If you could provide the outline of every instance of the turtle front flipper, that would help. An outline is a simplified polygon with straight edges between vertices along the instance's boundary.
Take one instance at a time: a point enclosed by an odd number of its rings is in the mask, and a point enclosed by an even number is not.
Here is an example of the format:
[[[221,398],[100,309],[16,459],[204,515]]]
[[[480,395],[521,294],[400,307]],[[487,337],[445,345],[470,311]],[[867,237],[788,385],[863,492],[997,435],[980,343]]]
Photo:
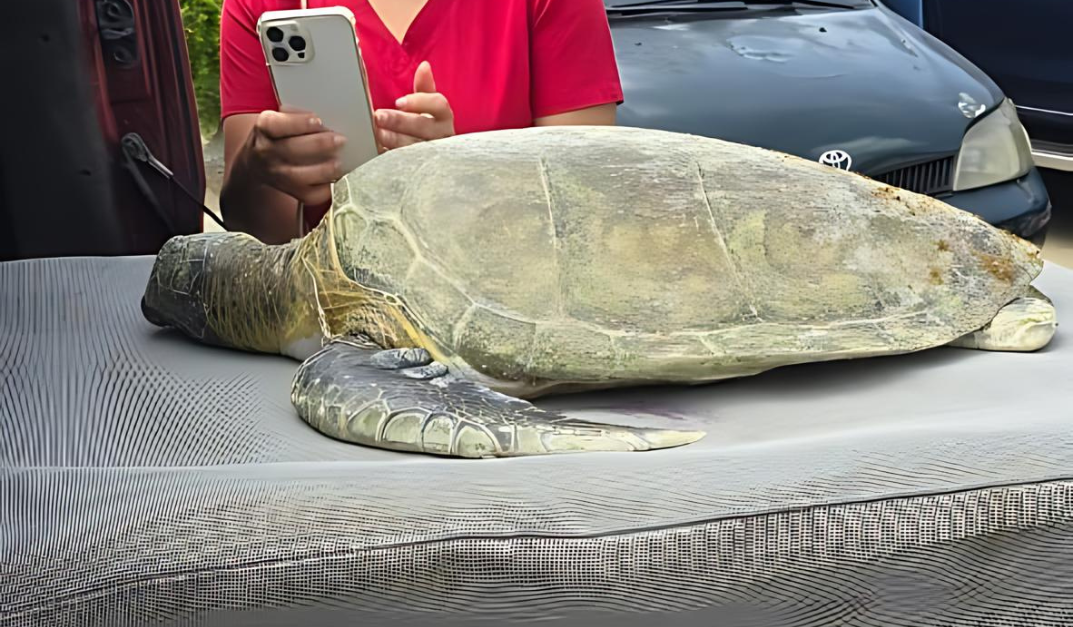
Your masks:
[[[951,343],[952,347],[1001,352],[1031,352],[1039,350],[1048,345],[1055,334],[1057,326],[1057,316],[1055,308],[1051,300],[1031,285],[1024,296],[1015,300],[1001,309],[988,325]]]
[[[451,375],[423,349],[376,350],[344,340],[335,340],[301,365],[293,380],[292,401],[301,418],[323,434],[339,440],[378,448],[467,458],[504,457],[591,451],[643,451],[680,446],[700,440],[704,433],[624,427],[578,421]]]

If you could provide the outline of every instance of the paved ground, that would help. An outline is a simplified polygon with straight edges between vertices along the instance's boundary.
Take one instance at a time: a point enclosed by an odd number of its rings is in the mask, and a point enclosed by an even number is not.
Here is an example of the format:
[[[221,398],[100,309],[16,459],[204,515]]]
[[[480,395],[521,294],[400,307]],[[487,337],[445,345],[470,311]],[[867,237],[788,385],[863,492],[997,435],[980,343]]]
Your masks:
[[[1044,255],[1048,260],[1073,269],[1073,173],[1048,173],[1044,175],[1054,203],[1054,215],[1049,236],[1044,248]],[[208,184],[206,198],[206,205],[219,215],[218,197],[223,171],[222,144],[218,137],[207,143],[204,148]],[[206,231],[219,231],[220,229],[212,220],[206,217],[204,221]]]
[[[203,155],[206,171],[206,196],[205,205],[220,217],[219,202],[219,193],[222,180],[224,167],[222,133],[217,133],[211,141],[203,141]],[[210,218],[203,215],[203,223],[205,232],[217,232],[223,230]]]

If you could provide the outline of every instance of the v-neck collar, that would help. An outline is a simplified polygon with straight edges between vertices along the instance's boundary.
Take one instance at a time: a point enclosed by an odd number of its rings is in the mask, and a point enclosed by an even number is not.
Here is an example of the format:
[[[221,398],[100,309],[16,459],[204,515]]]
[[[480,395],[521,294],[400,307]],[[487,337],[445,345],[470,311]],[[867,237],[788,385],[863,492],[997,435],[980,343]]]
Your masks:
[[[371,21],[375,30],[381,38],[408,53],[417,52],[416,48],[424,48],[431,40],[436,31],[434,11],[438,10],[436,5],[447,0],[427,0],[412,20],[401,41],[397,39],[368,0],[359,0],[360,5]]]

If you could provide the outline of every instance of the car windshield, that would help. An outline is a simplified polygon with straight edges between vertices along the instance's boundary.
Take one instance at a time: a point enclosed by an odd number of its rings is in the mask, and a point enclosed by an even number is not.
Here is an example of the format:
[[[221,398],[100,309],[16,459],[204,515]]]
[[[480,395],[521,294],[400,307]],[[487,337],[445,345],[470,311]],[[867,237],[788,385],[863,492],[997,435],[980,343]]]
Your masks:
[[[836,9],[840,10],[866,8],[874,7],[873,0],[701,0],[605,0],[605,8],[612,12],[626,12],[654,10],[667,11],[725,11],[768,10],[785,8],[796,9]]]

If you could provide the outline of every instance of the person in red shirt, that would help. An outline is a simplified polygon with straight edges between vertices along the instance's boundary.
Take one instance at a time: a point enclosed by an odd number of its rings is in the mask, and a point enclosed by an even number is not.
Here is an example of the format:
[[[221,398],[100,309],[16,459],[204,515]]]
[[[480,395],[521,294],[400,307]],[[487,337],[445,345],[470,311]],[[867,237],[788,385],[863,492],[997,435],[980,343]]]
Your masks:
[[[380,143],[386,150],[456,134],[544,125],[614,125],[616,106],[624,99],[603,0],[307,0],[308,7],[345,6],[355,14],[358,39],[366,65]],[[230,228],[245,231],[268,243],[284,243],[319,222],[331,204],[330,184],[342,177],[336,157],[343,138],[324,127],[314,114],[279,110],[256,31],[257,19],[266,11],[300,8],[300,0],[224,0],[221,22],[221,99],[225,145],[225,174],[220,206]],[[304,217],[295,214],[301,203],[305,206]]]

